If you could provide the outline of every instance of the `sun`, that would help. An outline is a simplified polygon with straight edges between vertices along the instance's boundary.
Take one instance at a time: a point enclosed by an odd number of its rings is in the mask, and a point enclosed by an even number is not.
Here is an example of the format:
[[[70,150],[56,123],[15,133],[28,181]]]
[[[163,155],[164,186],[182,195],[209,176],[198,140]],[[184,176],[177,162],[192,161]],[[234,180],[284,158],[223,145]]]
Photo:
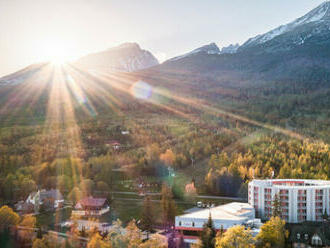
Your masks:
[[[42,43],[42,45],[39,50],[40,52],[40,60],[44,61],[48,61],[55,65],[61,65],[70,62],[73,58],[71,53],[70,52],[70,48],[63,42],[58,41],[54,40],[49,40],[51,41],[46,41]]]
[[[55,56],[50,56],[49,59],[50,62],[55,65],[62,65],[68,62],[68,61],[65,56],[59,55],[53,55]]]

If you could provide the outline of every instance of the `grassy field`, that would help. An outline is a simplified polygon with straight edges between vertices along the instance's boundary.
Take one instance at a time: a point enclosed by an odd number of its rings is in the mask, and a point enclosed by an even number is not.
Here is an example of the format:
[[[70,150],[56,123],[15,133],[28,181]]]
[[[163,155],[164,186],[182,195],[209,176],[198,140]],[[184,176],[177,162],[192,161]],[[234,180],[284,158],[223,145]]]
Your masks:
[[[48,229],[55,230],[57,225],[66,220],[70,219],[72,209],[70,208],[63,208],[65,209],[61,209],[55,212],[47,212],[36,215],[37,222],[37,226],[43,227],[47,227]]]
[[[135,198],[130,198],[118,198],[113,200],[112,205],[112,216],[114,220],[119,219],[125,224],[133,219],[138,220],[140,219],[143,203],[143,197]],[[183,214],[186,209],[192,208],[196,206],[197,201],[202,201],[206,203],[213,203],[216,205],[224,204],[232,201],[231,200],[215,199],[209,199],[205,200],[190,198],[191,199],[176,200],[177,212],[176,210],[177,215]],[[161,224],[161,214],[160,197],[152,197],[152,205],[153,213],[156,217],[156,222]]]

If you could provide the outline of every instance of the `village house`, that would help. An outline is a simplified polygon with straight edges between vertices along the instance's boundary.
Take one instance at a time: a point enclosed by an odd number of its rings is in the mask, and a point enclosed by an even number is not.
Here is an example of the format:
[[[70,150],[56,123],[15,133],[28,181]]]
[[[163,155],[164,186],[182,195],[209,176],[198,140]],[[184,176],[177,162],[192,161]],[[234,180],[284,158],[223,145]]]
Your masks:
[[[15,204],[15,208],[16,212],[20,214],[20,215],[33,213],[35,210],[35,208],[33,204],[23,201],[19,201],[19,202]]]
[[[86,197],[77,202],[76,206],[75,204],[75,209],[72,211],[72,215],[83,217],[98,217],[110,211],[110,207],[107,202],[106,198],[100,198]]]
[[[106,142],[106,146],[111,147],[115,150],[119,150],[121,147],[121,143],[117,142],[119,141],[113,140],[108,141]]]
[[[316,247],[330,247],[330,231],[328,227],[329,225],[328,221],[324,221],[322,222],[306,222],[299,224],[294,224],[290,225],[290,235],[288,240],[292,247],[303,247],[307,248]]]
[[[35,209],[39,209],[40,206],[44,206],[48,209],[55,209],[59,208],[63,206],[64,200],[63,196],[59,190],[58,189],[54,189],[48,190],[42,189],[44,190],[39,190],[30,194],[25,202],[28,204],[32,204],[33,205]]]
[[[76,225],[76,228],[80,231],[92,231],[96,229],[100,232],[103,233],[110,232],[111,228],[112,230],[112,225],[109,223],[105,222],[101,222],[90,220],[89,220],[80,219],[72,221],[72,220],[61,223],[61,226],[64,227],[72,227],[72,225]]]

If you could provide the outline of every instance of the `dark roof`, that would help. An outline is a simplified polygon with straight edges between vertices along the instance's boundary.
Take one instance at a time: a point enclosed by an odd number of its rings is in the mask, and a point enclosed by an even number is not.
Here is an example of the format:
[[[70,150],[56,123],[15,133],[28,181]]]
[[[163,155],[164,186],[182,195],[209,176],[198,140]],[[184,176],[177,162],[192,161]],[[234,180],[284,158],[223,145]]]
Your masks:
[[[44,190],[40,191],[40,200],[48,199],[49,198],[53,198],[55,200],[63,200],[63,197],[61,193],[58,189],[53,189],[49,190],[46,190],[48,191]]]
[[[22,201],[20,202],[19,202],[16,204],[15,205],[16,210],[19,211],[27,211],[32,210],[34,209],[34,205],[30,203],[27,203]]]
[[[80,204],[81,206],[88,207],[101,207],[105,204],[106,200],[106,198],[99,198],[87,197],[82,199],[76,204]]]
[[[306,222],[299,224],[290,224],[288,227],[290,231],[289,241],[293,243],[298,243],[311,244],[312,238],[316,233],[321,239],[323,245],[330,245],[330,232],[329,227],[330,223],[326,221],[327,222]]]

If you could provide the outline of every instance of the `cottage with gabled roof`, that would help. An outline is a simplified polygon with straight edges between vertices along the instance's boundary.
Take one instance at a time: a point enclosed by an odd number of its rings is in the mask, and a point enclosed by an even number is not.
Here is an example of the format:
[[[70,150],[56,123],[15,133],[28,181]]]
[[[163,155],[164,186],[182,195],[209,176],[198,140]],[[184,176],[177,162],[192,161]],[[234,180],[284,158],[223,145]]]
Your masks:
[[[110,211],[110,208],[107,202],[106,198],[95,198],[91,196],[84,198],[77,202],[75,206],[75,210],[72,211],[72,215],[80,216],[85,217],[100,216]]]

